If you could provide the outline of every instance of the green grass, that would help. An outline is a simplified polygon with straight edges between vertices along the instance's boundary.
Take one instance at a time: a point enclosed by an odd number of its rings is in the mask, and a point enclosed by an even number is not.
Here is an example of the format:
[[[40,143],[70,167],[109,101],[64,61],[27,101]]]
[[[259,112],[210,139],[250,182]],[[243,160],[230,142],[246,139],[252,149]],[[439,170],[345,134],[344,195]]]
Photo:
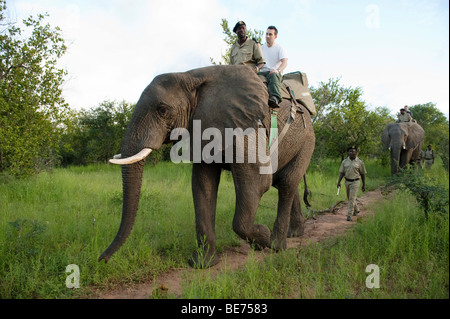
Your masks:
[[[102,251],[110,244],[118,229],[121,217],[122,191],[120,167],[109,165],[96,165],[53,170],[28,179],[17,180],[3,175],[0,179],[0,298],[87,298],[94,289],[108,290],[118,286],[148,281],[171,268],[187,267],[187,260],[196,248],[194,212],[190,183],[191,173],[190,165],[161,163],[145,168],[139,211],[133,230],[125,245],[106,263],[96,261]],[[206,271],[186,280],[184,296],[196,298],[433,298],[448,297],[448,215],[425,220],[414,199],[409,194],[397,194],[395,200],[378,203],[375,217],[358,224],[348,236],[303,248],[270,255],[262,264],[251,258],[242,270],[225,272],[215,278],[205,278]],[[326,161],[320,170],[308,171],[308,184],[313,193],[311,200],[314,209],[327,209],[338,200],[345,199],[344,192],[336,196],[339,161]],[[224,171],[221,180],[216,221],[217,247],[219,252],[228,246],[239,245],[239,239],[231,229],[235,200],[232,176]],[[276,212],[277,192],[272,189],[263,196],[256,220],[272,228]],[[373,190],[384,184],[390,169],[379,167],[376,162],[367,161],[367,190]],[[380,266],[380,289],[365,289],[365,268],[370,262]],[[80,267],[80,289],[67,289],[65,267],[73,263]],[[441,183],[448,183],[448,174],[440,170],[438,161],[430,173],[439,178]]]
[[[148,167],[144,177],[141,203],[135,227],[126,244],[106,265],[97,261],[98,256],[109,245],[118,229],[120,223],[122,199],[120,167],[102,165],[55,170],[51,173],[43,173],[31,179],[9,181],[0,185],[1,216],[0,225],[0,271],[1,275],[0,294],[1,298],[51,298],[76,296],[89,290],[68,290],[65,285],[66,276],[65,269],[68,264],[79,264],[83,288],[91,286],[106,288],[137,281],[147,280],[171,267],[184,266],[189,255],[195,247],[194,221],[193,206],[190,192],[186,190],[190,182],[190,170],[187,166],[162,164],[157,167]]]

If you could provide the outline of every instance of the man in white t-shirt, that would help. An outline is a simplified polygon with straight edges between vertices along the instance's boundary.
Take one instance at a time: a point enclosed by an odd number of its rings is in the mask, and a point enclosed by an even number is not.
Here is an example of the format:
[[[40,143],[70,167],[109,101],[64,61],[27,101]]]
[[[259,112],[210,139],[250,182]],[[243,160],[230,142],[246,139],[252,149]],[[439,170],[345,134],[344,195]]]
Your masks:
[[[258,74],[265,76],[268,83],[269,95],[269,106],[274,107],[279,107],[279,102],[281,102],[281,84],[282,76],[281,72],[287,67],[287,55],[283,47],[274,42],[277,37],[278,31],[275,26],[269,26],[266,32],[266,43],[262,45],[262,51],[266,63]]]

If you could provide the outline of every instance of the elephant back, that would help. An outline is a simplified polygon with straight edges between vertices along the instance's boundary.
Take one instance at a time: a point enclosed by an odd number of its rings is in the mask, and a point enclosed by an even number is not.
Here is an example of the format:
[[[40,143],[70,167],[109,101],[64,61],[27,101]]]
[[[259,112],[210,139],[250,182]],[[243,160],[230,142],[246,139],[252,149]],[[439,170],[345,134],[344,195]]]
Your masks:
[[[263,121],[268,114],[268,95],[267,90],[256,74],[249,66],[237,65],[235,66],[227,65],[225,66],[212,66],[189,71],[193,77],[202,77],[202,84],[197,90],[197,104],[192,119],[201,121],[202,134],[205,129],[212,128],[218,129],[224,138],[226,128],[233,129],[240,128],[244,130],[249,128],[258,129],[258,120]],[[202,141],[202,146],[207,145],[210,141]]]
[[[416,122],[412,122],[408,123],[405,123],[409,125],[409,131],[408,138],[406,142],[406,145],[407,149],[421,149],[424,141],[425,136],[425,132],[423,128]]]

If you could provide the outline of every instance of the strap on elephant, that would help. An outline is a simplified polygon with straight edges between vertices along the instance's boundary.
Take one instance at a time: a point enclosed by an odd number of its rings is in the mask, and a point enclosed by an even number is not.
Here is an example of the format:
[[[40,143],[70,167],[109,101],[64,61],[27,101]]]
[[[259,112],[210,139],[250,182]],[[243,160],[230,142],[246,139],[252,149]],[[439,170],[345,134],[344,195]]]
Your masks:
[[[271,122],[271,127],[269,145],[269,149],[274,141],[277,137],[279,143],[280,143],[283,138],[288,130],[290,125],[295,119],[296,112],[302,113],[302,118],[304,112],[301,107],[298,103],[295,98],[294,92],[288,87],[287,88],[289,92],[291,103],[290,114],[289,118],[288,118],[284,127],[280,134],[277,136],[277,111],[274,109],[272,109]],[[305,128],[306,128],[305,120],[304,122],[303,120]]]

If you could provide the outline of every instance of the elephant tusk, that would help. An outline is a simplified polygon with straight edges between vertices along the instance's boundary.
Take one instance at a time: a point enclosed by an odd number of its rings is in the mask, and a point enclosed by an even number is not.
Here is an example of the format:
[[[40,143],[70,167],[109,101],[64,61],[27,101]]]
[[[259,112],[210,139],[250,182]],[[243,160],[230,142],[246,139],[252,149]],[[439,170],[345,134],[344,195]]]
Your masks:
[[[152,151],[152,149],[148,148],[144,148],[138,153],[130,157],[126,158],[116,158],[117,154],[113,159],[111,159],[108,161],[113,164],[124,165],[131,164],[140,161],[148,156]]]

